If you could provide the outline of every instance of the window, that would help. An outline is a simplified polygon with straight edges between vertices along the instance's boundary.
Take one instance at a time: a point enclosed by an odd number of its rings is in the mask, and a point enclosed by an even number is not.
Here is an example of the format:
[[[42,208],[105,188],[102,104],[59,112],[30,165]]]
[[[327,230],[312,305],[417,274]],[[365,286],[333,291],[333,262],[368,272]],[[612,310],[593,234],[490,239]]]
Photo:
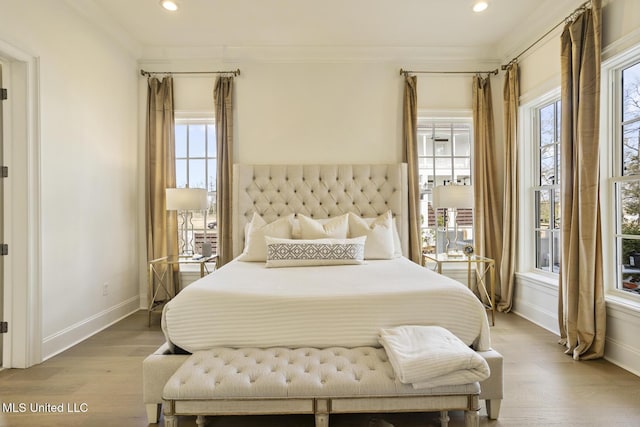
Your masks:
[[[215,126],[212,119],[201,119],[185,118],[176,120],[175,133],[176,188],[207,188],[208,208],[205,212],[200,211],[193,212],[192,218],[196,251],[199,252],[204,236],[203,230],[207,230],[207,241],[215,242],[216,234],[216,169],[217,165],[216,158],[217,153],[216,144]],[[183,238],[182,233],[179,233],[181,241]],[[180,248],[185,243],[180,241]]]
[[[618,108],[614,108],[615,124],[615,148],[618,155],[614,169],[615,219],[615,237],[617,276],[617,288],[621,290],[636,294],[640,294],[640,129],[640,55],[636,55],[634,63],[627,63],[615,70],[616,89],[618,102]]]
[[[441,120],[420,119],[417,132],[418,146],[421,211],[422,221],[421,227],[423,239],[423,245],[428,252],[439,253],[445,252],[446,246],[446,231],[443,212],[435,212],[432,205],[432,190],[434,186],[456,183],[463,185],[471,185],[472,145],[472,123],[470,119],[453,121]],[[450,239],[458,241],[472,242],[473,236],[473,218],[472,209],[459,209],[457,214],[458,234],[458,239]]]
[[[560,178],[560,101],[556,100],[536,109],[536,132],[537,146],[535,156],[535,184],[533,188],[535,217],[534,223],[535,245],[535,267],[544,271],[558,273],[560,268],[560,190],[559,186]]]

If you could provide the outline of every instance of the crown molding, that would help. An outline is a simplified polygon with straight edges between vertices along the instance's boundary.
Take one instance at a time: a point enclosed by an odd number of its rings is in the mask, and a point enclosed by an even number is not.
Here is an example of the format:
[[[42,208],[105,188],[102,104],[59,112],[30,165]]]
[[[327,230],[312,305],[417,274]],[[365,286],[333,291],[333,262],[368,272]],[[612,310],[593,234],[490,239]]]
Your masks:
[[[495,57],[493,49],[484,49],[461,47],[386,46],[266,46],[210,46],[172,47],[150,46],[144,47],[138,62],[145,63],[160,62],[206,60],[218,63],[298,63],[383,62],[433,64],[448,64],[452,63],[471,64],[475,66],[480,63],[495,64],[500,62],[500,58]]]

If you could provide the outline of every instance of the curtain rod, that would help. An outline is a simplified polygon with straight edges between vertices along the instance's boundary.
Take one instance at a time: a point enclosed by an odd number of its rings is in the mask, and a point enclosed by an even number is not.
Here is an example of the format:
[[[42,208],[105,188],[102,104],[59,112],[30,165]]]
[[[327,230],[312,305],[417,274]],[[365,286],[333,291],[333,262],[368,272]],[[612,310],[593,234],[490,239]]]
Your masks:
[[[151,75],[162,74],[171,74],[169,75],[178,74],[232,74],[234,77],[240,75],[240,69],[225,71],[192,71],[182,72],[160,71],[146,71],[141,68],[140,73],[143,76],[150,77]]]
[[[400,71],[400,75],[407,75],[412,73],[417,74],[493,74],[498,75],[498,69],[487,71],[417,71],[405,70],[401,68]]]
[[[557,24],[545,33],[506,64],[502,65],[501,68],[502,70],[506,70],[510,65],[514,63],[525,53],[537,44],[561,25],[574,20],[582,13],[591,5],[591,0],[588,0],[577,8],[570,14]]]

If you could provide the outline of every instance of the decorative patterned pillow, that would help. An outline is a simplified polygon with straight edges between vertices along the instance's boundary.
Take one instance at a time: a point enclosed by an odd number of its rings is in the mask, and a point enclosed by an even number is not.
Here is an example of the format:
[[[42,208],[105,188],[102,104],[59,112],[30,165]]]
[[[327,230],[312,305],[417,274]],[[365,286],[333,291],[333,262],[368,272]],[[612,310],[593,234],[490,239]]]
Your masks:
[[[271,236],[281,238],[291,238],[293,214],[267,224],[265,220],[255,212],[247,230],[244,251],[238,258],[239,261],[265,261],[267,256],[267,250],[265,242],[265,236]]]
[[[267,258],[266,267],[285,267],[360,264],[364,263],[364,255],[366,236],[350,239],[323,239],[301,240],[265,237],[267,249]]]

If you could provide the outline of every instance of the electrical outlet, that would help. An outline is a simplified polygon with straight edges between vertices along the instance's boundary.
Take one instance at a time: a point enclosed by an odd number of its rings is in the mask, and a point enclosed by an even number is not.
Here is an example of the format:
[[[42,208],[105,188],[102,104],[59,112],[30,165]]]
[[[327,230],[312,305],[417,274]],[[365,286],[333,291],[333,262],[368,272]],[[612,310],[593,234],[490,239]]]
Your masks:
[[[104,283],[103,286],[103,296],[107,296],[108,294],[108,288],[109,284],[108,283]]]

